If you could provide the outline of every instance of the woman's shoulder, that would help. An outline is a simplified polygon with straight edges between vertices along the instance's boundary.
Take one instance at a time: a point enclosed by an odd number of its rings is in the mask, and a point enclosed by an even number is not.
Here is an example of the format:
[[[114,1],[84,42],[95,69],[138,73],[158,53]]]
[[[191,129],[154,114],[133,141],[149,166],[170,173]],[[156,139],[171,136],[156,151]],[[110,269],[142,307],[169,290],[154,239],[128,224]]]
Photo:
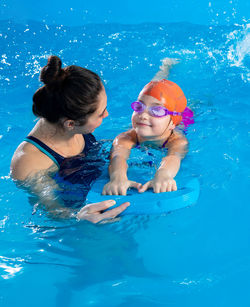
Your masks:
[[[11,175],[14,179],[24,181],[27,177],[31,176],[39,171],[47,169],[51,167],[53,163],[51,159],[41,152],[41,151],[31,144],[24,141],[19,145],[14,154],[12,158],[10,169],[11,169]]]

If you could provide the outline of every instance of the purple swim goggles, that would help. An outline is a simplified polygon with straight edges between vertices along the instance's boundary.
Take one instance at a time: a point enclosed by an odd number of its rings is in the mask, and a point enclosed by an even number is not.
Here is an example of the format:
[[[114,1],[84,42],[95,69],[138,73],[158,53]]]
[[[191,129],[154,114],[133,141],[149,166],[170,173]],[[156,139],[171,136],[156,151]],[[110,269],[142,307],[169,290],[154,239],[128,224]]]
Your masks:
[[[163,117],[169,115],[175,116],[178,115],[182,116],[182,112],[178,112],[174,111],[172,112],[166,109],[165,107],[161,106],[157,106],[147,107],[146,105],[139,101],[136,101],[131,104],[132,109],[136,112],[139,113],[140,113],[144,112],[147,108],[149,114],[154,117]]]

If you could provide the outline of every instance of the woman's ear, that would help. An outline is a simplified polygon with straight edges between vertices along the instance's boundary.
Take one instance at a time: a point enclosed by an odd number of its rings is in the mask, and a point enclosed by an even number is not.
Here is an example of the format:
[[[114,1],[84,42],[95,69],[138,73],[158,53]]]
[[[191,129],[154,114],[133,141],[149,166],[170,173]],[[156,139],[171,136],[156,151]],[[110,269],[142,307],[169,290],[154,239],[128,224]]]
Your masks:
[[[64,128],[68,130],[73,130],[75,126],[75,124],[74,120],[65,120],[63,123]]]

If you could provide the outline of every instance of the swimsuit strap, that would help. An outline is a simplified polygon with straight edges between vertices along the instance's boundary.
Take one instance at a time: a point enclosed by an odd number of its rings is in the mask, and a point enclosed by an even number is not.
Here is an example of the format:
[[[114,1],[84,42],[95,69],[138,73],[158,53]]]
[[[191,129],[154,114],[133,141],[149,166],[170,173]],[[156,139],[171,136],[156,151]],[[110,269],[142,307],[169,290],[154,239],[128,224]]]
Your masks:
[[[31,136],[28,136],[23,140],[32,144],[42,152],[46,155],[60,168],[61,163],[62,163],[65,158],[59,154],[57,153],[41,141],[35,137]]]
[[[168,138],[162,145],[161,148],[165,148],[166,144],[168,143],[169,139],[172,135],[173,134],[173,130],[172,130],[169,137]]]
[[[31,136],[27,136],[24,140],[32,144],[36,147],[46,155],[53,160],[56,165],[60,168],[61,163],[66,159],[67,158],[65,158],[53,150],[41,141],[35,137]],[[85,145],[83,150],[82,153],[84,153],[86,156],[87,153],[96,141],[95,137],[91,134],[90,134],[83,135],[83,136],[85,143]]]
[[[168,138],[162,145],[161,148],[165,148],[165,146],[168,142]]]
[[[140,148],[140,144],[136,133],[136,141],[135,148]]]
[[[93,148],[93,143],[96,143],[97,142],[94,136],[90,133],[90,134],[83,135],[84,140],[85,142],[85,146],[83,150],[83,153],[86,155],[88,151],[89,151],[92,146]]]

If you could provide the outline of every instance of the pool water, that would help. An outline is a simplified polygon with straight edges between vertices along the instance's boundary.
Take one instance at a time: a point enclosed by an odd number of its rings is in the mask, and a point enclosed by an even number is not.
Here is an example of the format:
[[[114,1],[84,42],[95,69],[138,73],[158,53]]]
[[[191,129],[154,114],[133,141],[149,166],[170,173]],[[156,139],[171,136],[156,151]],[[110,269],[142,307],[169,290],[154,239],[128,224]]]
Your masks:
[[[0,21],[0,180],[0,229],[1,233],[0,262],[0,306],[118,306],[249,306],[250,268],[249,144],[250,88],[250,42],[249,25],[245,22],[233,25],[203,25],[184,23],[124,25],[118,24],[91,24],[79,27],[70,27],[31,21],[26,24],[19,24],[9,21]],[[82,222],[55,220],[32,204],[32,196],[17,188],[9,176],[10,159],[16,147],[30,131],[35,119],[31,112],[32,96],[38,85],[39,72],[50,54],[59,55],[65,65],[75,64],[86,67],[100,74],[107,90],[109,116],[95,132],[96,139],[104,139],[109,149],[112,140],[117,134],[130,127],[130,103],[135,100],[143,85],[151,80],[165,57],[177,58],[181,62],[170,71],[169,79],[181,86],[195,115],[195,123],[188,128],[189,151],[178,176],[197,177],[202,185],[198,202],[193,206],[160,216],[123,217],[120,221],[112,224],[94,225]]]

